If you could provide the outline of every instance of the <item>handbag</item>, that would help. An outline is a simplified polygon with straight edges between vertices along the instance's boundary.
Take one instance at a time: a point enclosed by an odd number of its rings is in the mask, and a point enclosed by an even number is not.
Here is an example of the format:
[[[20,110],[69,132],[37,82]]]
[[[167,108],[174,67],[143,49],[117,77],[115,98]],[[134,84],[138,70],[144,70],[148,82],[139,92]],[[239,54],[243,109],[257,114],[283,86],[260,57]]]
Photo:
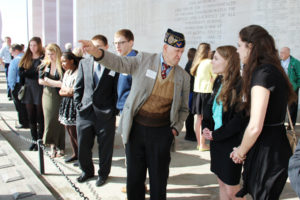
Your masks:
[[[26,85],[23,85],[20,89],[18,93],[18,99],[21,100],[24,98],[25,93],[26,89]]]
[[[287,137],[289,141],[292,151],[294,154],[297,145],[298,139],[296,135],[296,134],[291,118],[290,113],[288,108],[287,107],[288,121],[288,122],[291,128],[291,130],[287,130]]]

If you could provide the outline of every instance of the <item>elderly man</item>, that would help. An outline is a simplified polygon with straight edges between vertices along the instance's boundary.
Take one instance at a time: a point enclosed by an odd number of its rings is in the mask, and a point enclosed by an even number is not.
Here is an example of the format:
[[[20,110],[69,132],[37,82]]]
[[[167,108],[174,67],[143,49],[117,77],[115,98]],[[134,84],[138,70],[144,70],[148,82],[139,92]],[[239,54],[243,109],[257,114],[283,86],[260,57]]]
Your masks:
[[[145,199],[145,188],[144,184],[146,176],[146,171],[148,168],[150,181],[150,195],[152,200],[162,200],[166,199],[166,191],[170,160],[170,148],[175,136],[181,131],[184,122],[188,114],[188,101],[190,82],[190,77],[178,64],[184,51],[185,41],[183,34],[168,29],[165,36],[162,54],[153,54],[141,52],[135,57],[121,57],[95,47],[91,41],[80,41],[84,50],[94,56],[94,59],[104,66],[121,73],[132,74],[132,85],[131,90],[124,107],[118,130],[122,135],[126,150],[127,164],[127,194],[128,200],[141,200]]]
[[[72,44],[70,43],[66,43],[65,46],[65,51],[68,52],[72,52]]]
[[[290,55],[290,49],[287,47],[283,47],[280,51],[281,64],[287,74],[292,85],[296,94],[298,95],[300,84],[300,61]],[[293,126],[295,126],[297,117],[298,105],[298,98],[297,101],[290,105],[289,108],[290,113],[292,120]]]

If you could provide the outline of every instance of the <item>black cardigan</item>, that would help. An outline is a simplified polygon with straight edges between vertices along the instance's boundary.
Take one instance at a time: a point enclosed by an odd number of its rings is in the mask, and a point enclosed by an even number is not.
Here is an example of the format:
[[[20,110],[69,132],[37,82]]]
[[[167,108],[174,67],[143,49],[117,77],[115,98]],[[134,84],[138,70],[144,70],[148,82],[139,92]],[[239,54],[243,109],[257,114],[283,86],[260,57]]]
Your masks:
[[[214,132],[212,132],[213,141],[220,141],[228,139],[233,136],[239,135],[239,139],[241,140],[243,136],[243,132],[248,122],[248,117],[245,116],[245,112],[241,111],[236,111],[237,104],[236,106],[236,104],[228,108],[228,109],[225,113],[223,110],[222,119],[222,126],[216,130],[214,130],[214,121],[212,117],[212,108],[214,99],[219,89],[222,82],[222,76],[219,75],[216,79],[214,83],[213,90],[213,92],[204,111],[202,125],[203,129],[207,128]],[[241,93],[241,88],[242,80],[240,79],[237,83],[233,89],[235,89],[237,94]]]

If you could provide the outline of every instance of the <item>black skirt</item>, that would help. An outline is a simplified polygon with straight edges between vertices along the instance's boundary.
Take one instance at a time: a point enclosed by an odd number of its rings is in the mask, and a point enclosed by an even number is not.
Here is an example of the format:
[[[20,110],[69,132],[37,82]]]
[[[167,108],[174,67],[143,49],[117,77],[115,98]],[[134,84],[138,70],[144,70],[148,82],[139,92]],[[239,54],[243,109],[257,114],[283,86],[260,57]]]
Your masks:
[[[206,106],[211,96],[211,93],[198,93],[194,92],[193,98],[192,109],[192,114],[203,115],[204,111],[204,109]]]

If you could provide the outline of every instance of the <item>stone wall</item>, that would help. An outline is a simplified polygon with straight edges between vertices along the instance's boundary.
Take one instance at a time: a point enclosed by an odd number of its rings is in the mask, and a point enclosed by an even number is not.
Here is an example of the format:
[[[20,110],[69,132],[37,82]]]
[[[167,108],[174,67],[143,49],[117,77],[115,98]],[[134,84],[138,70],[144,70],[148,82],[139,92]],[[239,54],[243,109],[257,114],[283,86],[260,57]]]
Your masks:
[[[107,36],[110,44],[113,42],[113,34],[119,29],[124,28],[128,28],[132,30],[135,36],[135,49],[140,51],[155,52],[161,51],[165,31],[169,28],[179,31],[185,34],[187,42],[187,48],[193,47],[197,48],[198,44],[202,42],[207,42],[211,44],[213,49],[220,45],[230,44],[236,46],[238,38],[238,33],[240,29],[247,25],[254,24],[259,24],[266,28],[275,39],[278,48],[285,46],[289,46],[293,55],[300,59],[300,0],[190,0],[114,0],[110,1],[104,0],[76,0],[74,11],[76,16],[76,27],[74,31],[74,40],[83,39],[89,39],[94,35],[100,33]],[[187,59],[185,54],[180,64],[185,65]],[[114,50],[112,44],[110,50]]]

